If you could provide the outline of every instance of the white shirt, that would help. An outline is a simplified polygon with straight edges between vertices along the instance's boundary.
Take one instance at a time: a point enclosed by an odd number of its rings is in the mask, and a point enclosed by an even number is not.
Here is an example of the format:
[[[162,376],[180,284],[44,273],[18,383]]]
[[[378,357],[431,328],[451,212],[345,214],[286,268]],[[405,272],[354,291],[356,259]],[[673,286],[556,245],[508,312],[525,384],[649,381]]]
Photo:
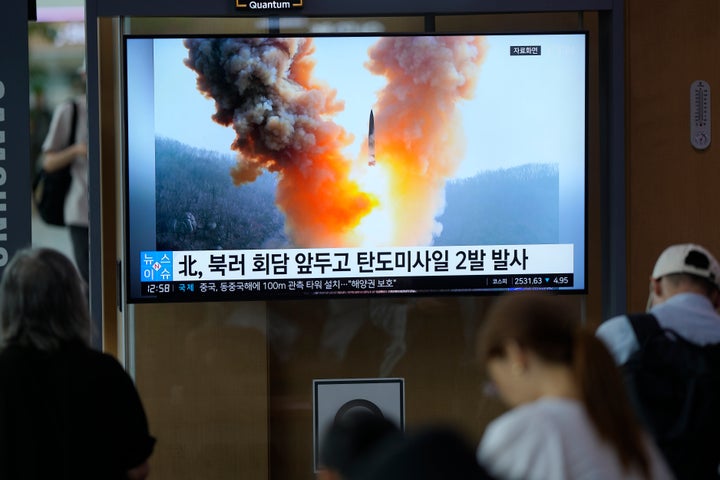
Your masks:
[[[663,328],[671,329],[690,342],[700,345],[720,342],[720,317],[707,297],[696,293],[681,293],[671,297],[664,302],[653,307],[650,311],[657,318],[659,325]],[[617,364],[624,364],[628,359],[639,347],[637,339],[626,315],[621,315],[610,319],[602,323],[597,330],[596,335],[603,341],[615,358]]]
[[[545,397],[534,402],[520,406],[500,416],[488,426],[477,450],[478,460],[491,474],[501,479],[514,480],[643,480],[642,475],[635,471],[624,471],[614,448],[600,439],[582,404],[575,400],[551,397]],[[651,476],[653,480],[673,479],[672,475],[653,442],[646,436],[646,442],[650,456]]]

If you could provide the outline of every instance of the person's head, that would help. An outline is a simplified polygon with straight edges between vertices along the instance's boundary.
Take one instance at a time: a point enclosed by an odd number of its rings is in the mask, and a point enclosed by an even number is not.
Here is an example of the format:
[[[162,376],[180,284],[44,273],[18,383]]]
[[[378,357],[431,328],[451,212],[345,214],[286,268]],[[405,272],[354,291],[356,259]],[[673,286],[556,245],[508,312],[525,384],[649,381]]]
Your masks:
[[[377,446],[384,440],[401,436],[399,428],[395,423],[381,415],[365,410],[356,410],[348,413],[335,420],[324,433],[319,453],[320,470],[317,478],[326,479],[347,479],[357,466],[366,459]]]
[[[457,431],[451,427],[440,425],[428,425],[416,429],[405,438],[401,439],[378,450],[353,480],[479,480],[490,478],[478,462],[472,445]]]
[[[697,244],[688,243],[672,245],[665,249],[658,258],[652,272],[650,279],[650,296],[648,302],[648,308],[660,304],[677,294],[691,292],[707,296],[716,308],[720,305],[720,266],[714,256],[705,248]]]
[[[484,363],[502,398],[512,407],[530,402],[544,396],[574,398],[582,403],[598,435],[615,448],[623,465],[628,468],[634,464],[647,474],[649,466],[640,428],[626,393],[621,374],[612,357],[602,342],[588,329],[582,326],[579,314],[564,297],[543,293],[524,292],[509,294],[499,298],[491,307],[478,334],[478,357]]]
[[[45,248],[29,248],[17,252],[5,268],[0,285],[0,345],[16,344],[33,347],[46,351],[56,349],[65,343],[78,341],[87,344],[90,339],[90,323],[85,284],[74,265],[66,256],[56,250]]]
[[[524,293],[504,295],[490,307],[479,335],[478,354],[503,400],[509,405],[513,406],[532,401],[550,392],[544,390],[562,387],[565,396],[577,396],[576,386],[572,375],[576,332],[579,327],[579,319],[567,304],[558,297],[539,293]]]

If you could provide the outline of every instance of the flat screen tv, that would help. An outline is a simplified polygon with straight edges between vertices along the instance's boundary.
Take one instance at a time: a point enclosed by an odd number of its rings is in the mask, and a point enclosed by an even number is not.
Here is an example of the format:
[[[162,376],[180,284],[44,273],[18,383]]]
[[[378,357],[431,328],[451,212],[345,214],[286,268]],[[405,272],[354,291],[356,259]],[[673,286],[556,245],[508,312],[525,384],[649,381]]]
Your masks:
[[[154,302],[497,293],[517,289],[549,289],[565,292],[586,292],[586,32],[525,34],[423,34],[214,36],[202,37],[128,36],[124,39],[126,300],[130,303]]]

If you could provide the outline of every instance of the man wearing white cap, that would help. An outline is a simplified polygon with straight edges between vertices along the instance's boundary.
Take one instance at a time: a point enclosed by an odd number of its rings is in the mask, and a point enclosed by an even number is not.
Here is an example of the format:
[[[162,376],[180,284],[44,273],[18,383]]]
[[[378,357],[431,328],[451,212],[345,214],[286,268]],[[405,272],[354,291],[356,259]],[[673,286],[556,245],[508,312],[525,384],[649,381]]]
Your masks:
[[[720,265],[708,250],[697,244],[679,244],[668,247],[657,260],[650,279],[650,291],[647,314],[620,315],[603,323],[597,330],[597,336],[606,344],[624,373],[629,393],[637,412],[660,448],[678,480],[720,480],[720,325],[720,315],[717,311],[720,301]]]
[[[662,328],[671,329],[694,344],[702,345],[720,342],[720,315],[716,310],[720,304],[720,265],[712,254],[706,249],[699,245],[688,243],[673,245],[662,252],[655,265],[650,280],[650,293],[648,301],[648,311],[654,315]],[[635,334],[626,314],[613,318],[601,324],[597,331],[597,336],[607,345],[619,365],[624,363],[640,347]]]

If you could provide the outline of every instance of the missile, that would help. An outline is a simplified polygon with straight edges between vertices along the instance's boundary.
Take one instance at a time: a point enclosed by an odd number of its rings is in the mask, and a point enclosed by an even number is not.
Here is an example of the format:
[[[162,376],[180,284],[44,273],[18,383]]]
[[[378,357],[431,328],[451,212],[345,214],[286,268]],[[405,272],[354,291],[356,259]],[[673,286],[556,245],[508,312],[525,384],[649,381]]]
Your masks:
[[[373,167],[376,163],[375,154],[375,138],[374,117],[373,110],[371,109],[369,117],[368,145],[368,152],[369,158],[368,165]]]

